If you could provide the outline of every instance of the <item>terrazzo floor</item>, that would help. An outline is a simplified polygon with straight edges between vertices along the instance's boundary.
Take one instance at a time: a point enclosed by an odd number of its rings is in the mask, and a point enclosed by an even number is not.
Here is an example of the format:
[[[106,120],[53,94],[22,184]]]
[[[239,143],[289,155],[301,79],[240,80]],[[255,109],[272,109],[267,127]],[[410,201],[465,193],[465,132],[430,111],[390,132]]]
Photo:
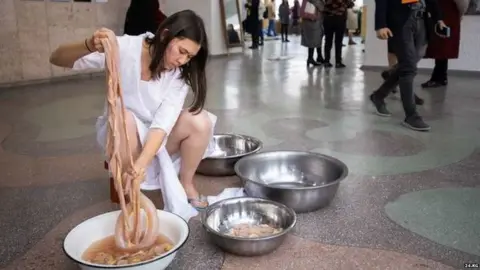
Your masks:
[[[388,119],[375,116],[368,100],[369,93],[381,83],[380,72],[359,70],[363,56],[361,45],[344,47],[346,69],[305,68],[306,50],[299,45],[299,38],[292,37],[289,44],[272,41],[266,42],[264,49],[226,58],[213,58],[209,64],[209,89],[207,109],[219,117],[216,131],[248,134],[263,140],[266,150],[306,150],[331,155],[345,162],[351,173],[341,184],[336,197],[330,206],[319,211],[299,215],[295,231],[277,251],[262,257],[244,258],[226,254],[209,242],[197,218],[190,220],[191,235],[169,269],[316,269],[464,269],[464,263],[480,263],[480,121],[480,102],[479,79],[450,76],[448,88],[421,90],[419,86],[428,77],[420,74],[415,81],[417,92],[427,103],[418,110],[433,127],[430,133],[413,132],[400,126],[403,115],[398,95],[388,98],[388,105],[394,116]],[[87,218],[119,208],[109,201],[108,177],[103,167],[102,154],[95,144],[94,124],[103,107],[104,79],[96,78],[0,89],[0,256],[0,269],[78,269],[62,252],[62,241],[70,229]],[[197,176],[196,182],[201,192],[208,195],[217,194],[226,187],[241,186],[237,177],[218,178]],[[161,201],[159,192],[148,192],[160,207]]]

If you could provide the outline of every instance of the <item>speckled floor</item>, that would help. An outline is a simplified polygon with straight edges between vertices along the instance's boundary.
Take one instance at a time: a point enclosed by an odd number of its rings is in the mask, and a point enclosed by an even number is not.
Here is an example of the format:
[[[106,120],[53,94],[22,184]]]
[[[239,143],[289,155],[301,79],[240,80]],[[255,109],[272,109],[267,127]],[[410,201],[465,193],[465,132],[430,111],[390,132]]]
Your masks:
[[[398,96],[389,98],[388,104],[394,116],[389,119],[376,117],[368,101],[368,94],[381,83],[379,72],[360,71],[362,54],[360,45],[345,47],[345,63],[349,66],[344,70],[305,69],[305,50],[299,46],[297,37],[288,45],[274,41],[267,42],[264,50],[230,58],[212,59],[209,66],[209,94],[207,108],[220,117],[217,132],[235,132],[253,135],[263,140],[266,149],[298,149],[319,152],[337,157],[349,165],[350,175],[341,185],[336,198],[329,207],[316,212],[299,215],[296,230],[278,250],[267,256],[252,258],[241,258],[224,253],[209,243],[198,219],[190,220],[191,235],[170,269],[391,269],[462,269],[464,263],[480,263],[480,136],[480,102],[479,79],[450,77],[448,88],[424,91],[418,87],[428,77],[420,74],[416,81],[417,93],[427,101],[419,110],[433,127],[430,133],[413,132],[400,126],[403,115]],[[61,244],[68,231],[81,221],[117,207],[109,202],[108,178],[103,168],[101,151],[95,146],[94,121],[103,108],[103,78],[98,78],[0,90],[0,249],[0,267],[7,269],[77,269],[62,252]],[[237,177],[215,178],[197,176],[199,190],[208,195],[218,194],[223,188],[241,185]],[[160,193],[150,192],[149,196],[160,202]]]

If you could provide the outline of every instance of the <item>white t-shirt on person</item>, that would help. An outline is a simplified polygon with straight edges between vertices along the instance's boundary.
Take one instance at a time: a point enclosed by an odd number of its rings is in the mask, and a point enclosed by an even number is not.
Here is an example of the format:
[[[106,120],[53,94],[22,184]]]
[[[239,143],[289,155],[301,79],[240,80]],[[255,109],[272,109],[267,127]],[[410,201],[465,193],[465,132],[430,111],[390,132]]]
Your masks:
[[[143,41],[147,35],[153,35],[148,33],[138,36],[130,36],[126,35],[117,37],[120,54],[120,66],[119,66],[121,85],[126,109],[130,111],[148,128],[159,128],[169,134],[176,122],[182,110],[186,96],[190,88],[180,76],[181,74],[179,69],[163,72],[160,78],[156,80],[145,81],[141,80],[141,56]],[[74,70],[97,69],[105,69],[105,55],[102,53],[94,52],[81,58],[75,62],[73,68]]]
[[[140,140],[144,146],[147,133],[150,128],[159,128],[170,134],[182,110],[189,87],[180,77],[180,71],[176,70],[164,72],[158,80],[141,81],[141,55],[144,37],[153,34],[148,33],[140,36],[126,36],[117,37],[120,53],[119,73],[125,106],[134,115]],[[198,213],[188,202],[186,194],[178,178],[181,161],[181,155],[176,154],[172,158],[167,152],[164,146],[167,140],[164,140],[163,146],[159,150],[147,171],[146,179],[141,185],[141,189],[147,190],[162,189],[165,211],[170,211],[187,220]],[[77,60],[74,64],[73,69],[77,70],[105,68],[105,56],[101,53],[92,53]],[[106,143],[108,121],[106,107],[104,114],[98,118],[96,125],[98,142],[104,148]],[[203,157],[209,156],[214,151],[213,128],[216,122],[216,116],[208,113],[212,123],[211,140]]]

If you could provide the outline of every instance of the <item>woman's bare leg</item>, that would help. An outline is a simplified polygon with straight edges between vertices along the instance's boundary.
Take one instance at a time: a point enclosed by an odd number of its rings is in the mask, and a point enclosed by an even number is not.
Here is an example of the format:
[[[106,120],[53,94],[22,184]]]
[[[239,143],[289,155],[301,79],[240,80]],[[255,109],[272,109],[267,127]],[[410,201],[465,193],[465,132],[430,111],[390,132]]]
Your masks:
[[[168,138],[166,148],[169,154],[172,155],[180,152],[181,159],[180,180],[189,199],[196,200],[199,198],[199,194],[193,182],[193,178],[199,164],[205,152],[210,140],[212,124],[206,111],[203,111],[196,115],[184,110],[181,114],[177,122]],[[196,201],[194,206],[201,207],[205,207],[206,203]]]
[[[349,30],[347,30],[348,34],[349,41],[348,42],[349,45],[356,45],[356,43],[353,39],[353,31]]]

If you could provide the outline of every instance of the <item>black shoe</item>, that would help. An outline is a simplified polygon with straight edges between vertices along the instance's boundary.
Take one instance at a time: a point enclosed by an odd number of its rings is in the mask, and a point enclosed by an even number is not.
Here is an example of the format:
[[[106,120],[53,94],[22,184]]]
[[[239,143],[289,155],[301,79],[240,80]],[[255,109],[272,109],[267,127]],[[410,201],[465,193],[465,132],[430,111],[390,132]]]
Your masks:
[[[375,93],[374,93],[370,95],[370,99],[374,106],[376,110],[376,114],[380,116],[386,117],[390,117],[391,115],[391,114],[386,107],[386,105],[384,101],[379,99],[375,97]]]
[[[420,106],[424,104],[424,100],[423,99],[419,97],[415,94],[414,99],[415,97],[415,103],[416,105],[420,105]]]
[[[317,62],[312,59],[307,59],[307,67],[309,67],[311,65],[316,66],[320,66],[321,64]]]
[[[334,66],[330,63],[326,61],[325,60],[323,64],[326,68],[330,68]]]
[[[412,115],[414,116],[407,117],[403,123],[402,123],[404,126],[416,131],[428,131],[432,128],[427,124],[425,123],[421,117],[417,115]]]
[[[248,48],[250,49],[258,49],[259,48],[258,45],[253,45]]]
[[[324,58],[322,57],[317,57],[317,60],[316,61],[321,64],[324,64],[325,62]]]
[[[286,42],[288,42],[286,43],[290,42],[287,38],[285,41]]]
[[[437,88],[442,87],[447,85],[449,83],[446,81],[441,82],[439,81],[434,81],[430,80],[422,84],[421,85],[422,88]]]
[[[344,68],[347,66],[345,65],[341,62],[337,62],[335,66],[337,68]]]

